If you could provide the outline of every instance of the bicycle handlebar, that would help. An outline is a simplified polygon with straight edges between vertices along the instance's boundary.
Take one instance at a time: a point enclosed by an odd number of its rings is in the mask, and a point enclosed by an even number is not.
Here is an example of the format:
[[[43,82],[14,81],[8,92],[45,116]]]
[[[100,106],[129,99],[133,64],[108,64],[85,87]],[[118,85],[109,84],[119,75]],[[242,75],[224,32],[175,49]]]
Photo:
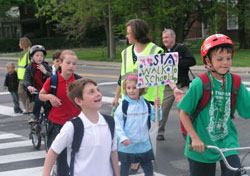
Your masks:
[[[37,89],[35,92],[34,90],[31,94],[31,95],[35,95],[39,94],[39,91]]]
[[[231,171],[246,170],[250,170],[250,166],[248,166],[240,168],[236,168],[231,166],[228,162],[223,152],[235,150],[246,150],[248,149],[249,151],[250,147],[246,147],[234,148],[227,148],[221,149],[215,146],[208,145],[207,144],[206,149],[214,149],[219,152],[220,156],[221,156],[223,161],[228,169],[233,170]]]
[[[228,169],[234,171],[243,170],[247,171],[245,170],[250,170],[250,166],[247,166],[239,168],[232,167],[228,162],[223,152],[237,150],[250,150],[250,147],[246,147],[232,148],[226,148],[220,149],[219,147],[210,145],[206,145],[205,148],[208,149],[215,149],[220,155],[223,161]],[[190,145],[188,147],[190,151],[192,148],[192,146]]]

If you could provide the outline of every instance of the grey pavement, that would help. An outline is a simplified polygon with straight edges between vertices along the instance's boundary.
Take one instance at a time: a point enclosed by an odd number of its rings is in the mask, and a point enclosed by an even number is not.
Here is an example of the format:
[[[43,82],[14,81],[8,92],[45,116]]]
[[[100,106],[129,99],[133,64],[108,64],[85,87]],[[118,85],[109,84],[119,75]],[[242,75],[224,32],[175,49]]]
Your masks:
[[[78,60],[78,65],[94,66],[109,67],[115,67],[119,68],[121,67],[121,63],[120,62],[116,62],[98,61],[80,60]],[[235,73],[239,73],[250,74],[250,67],[232,67],[231,70],[231,72]],[[206,70],[203,65],[198,65],[191,67],[191,70],[195,72],[201,72],[206,71]],[[20,58],[12,57],[4,57],[0,55],[0,60],[10,61],[17,62],[17,60]],[[50,63],[52,63],[52,59],[50,58],[46,58],[46,61]]]

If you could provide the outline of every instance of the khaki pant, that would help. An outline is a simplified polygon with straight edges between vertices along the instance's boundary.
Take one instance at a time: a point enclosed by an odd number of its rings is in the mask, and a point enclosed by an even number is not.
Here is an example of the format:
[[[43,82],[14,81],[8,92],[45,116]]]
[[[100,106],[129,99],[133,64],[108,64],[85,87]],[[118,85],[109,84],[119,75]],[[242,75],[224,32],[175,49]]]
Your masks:
[[[31,102],[30,102],[29,98],[26,91],[25,91],[23,83],[23,80],[19,80],[18,92],[19,98],[21,101],[24,107],[24,110],[27,112],[32,112],[33,110],[33,104],[35,103]]]
[[[164,135],[165,129],[166,124],[168,119],[169,113],[173,104],[173,103],[175,99],[173,91],[170,87],[170,86],[167,85],[165,86],[164,95],[162,107],[162,119],[160,123],[159,122],[159,127],[158,134],[160,135]],[[177,87],[181,90],[185,92],[187,91],[188,87],[189,86],[185,86],[181,88],[179,87],[182,85],[178,84],[177,83]]]

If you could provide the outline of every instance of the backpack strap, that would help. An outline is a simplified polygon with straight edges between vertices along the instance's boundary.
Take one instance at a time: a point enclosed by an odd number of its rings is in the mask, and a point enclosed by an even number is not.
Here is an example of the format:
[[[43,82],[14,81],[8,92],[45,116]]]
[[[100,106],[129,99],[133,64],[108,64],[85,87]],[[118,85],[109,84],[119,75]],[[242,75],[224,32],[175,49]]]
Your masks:
[[[50,82],[50,89],[51,89],[50,93],[56,96],[58,83],[58,75],[56,72],[56,74],[51,76],[50,79],[51,79]],[[80,75],[76,74],[74,74],[75,80],[82,78]]]
[[[198,75],[202,81],[203,85],[203,94],[200,100],[199,101],[197,106],[196,109],[192,115],[192,119],[191,120],[193,124],[198,115],[204,108],[208,103],[210,99],[211,95],[211,84],[208,76],[206,72],[205,72],[203,73],[202,73]]]
[[[79,75],[74,73],[75,80],[80,79],[83,77]]]
[[[241,77],[238,75],[231,73],[232,78],[232,82],[231,95],[231,117],[234,118],[233,110],[234,110],[236,102],[237,96],[238,95],[241,83]]]
[[[147,122],[148,126],[148,131],[151,127],[151,120],[150,122],[151,118],[150,119],[151,115],[151,109],[150,102],[148,100],[144,99],[148,108],[148,124]]]
[[[128,101],[124,99],[122,102],[122,109],[124,122],[123,127],[124,128],[126,123],[127,117],[127,112],[129,103]],[[146,104],[148,108],[148,121],[147,126],[148,124],[148,129],[152,128],[151,127],[150,117],[151,113],[151,109],[150,102],[148,100],[144,99]]]
[[[103,114],[102,114],[104,118],[108,124],[111,134],[112,139],[113,141],[114,136],[115,126],[115,122],[112,116],[107,115]]]
[[[56,72],[56,74],[51,76],[50,79],[50,93],[56,96],[57,90],[58,79],[58,75]]]
[[[127,117],[127,113],[129,102],[128,101],[124,99],[122,102],[122,106],[123,118],[124,122],[123,127],[124,128],[126,123]]]
[[[83,137],[84,133],[84,125],[82,121],[79,117],[76,117],[70,120],[72,123],[74,127],[74,133],[73,137],[72,146],[71,158],[69,170],[69,176],[73,176],[74,174],[74,163],[75,155],[79,150]]]

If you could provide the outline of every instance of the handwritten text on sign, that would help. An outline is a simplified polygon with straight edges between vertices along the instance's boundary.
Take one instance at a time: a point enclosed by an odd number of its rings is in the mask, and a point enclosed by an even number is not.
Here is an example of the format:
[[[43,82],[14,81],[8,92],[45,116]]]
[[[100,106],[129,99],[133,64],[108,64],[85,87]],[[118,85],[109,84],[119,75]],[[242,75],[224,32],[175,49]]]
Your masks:
[[[172,52],[174,53],[165,53],[140,57],[138,59],[138,85],[137,83],[138,88],[148,87],[152,86],[156,86],[165,85],[171,83],[177,83],[178,73],[178,61],[179,61],[177,52]]]

